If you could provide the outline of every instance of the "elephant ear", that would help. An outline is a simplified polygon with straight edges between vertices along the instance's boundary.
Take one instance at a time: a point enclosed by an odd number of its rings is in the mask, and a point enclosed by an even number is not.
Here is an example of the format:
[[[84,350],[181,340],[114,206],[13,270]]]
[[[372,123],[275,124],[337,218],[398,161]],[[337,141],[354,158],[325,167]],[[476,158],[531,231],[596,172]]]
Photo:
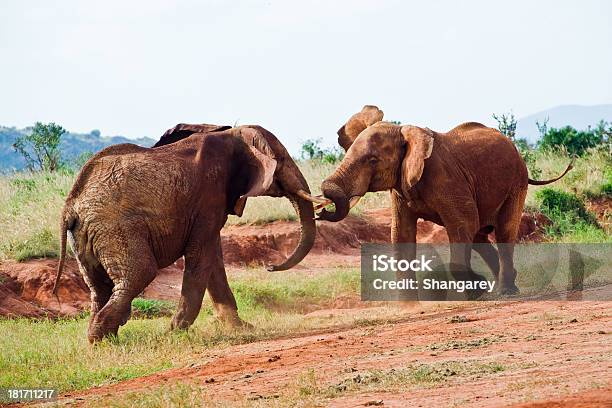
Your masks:
[[[424,167],[425,160],[430,157],[432,152],[434,143],[433,132],[429,129],[424,129],[413,126],[401,126],[401,133],[406,143],[406,153],[402,162],[401,181],[402,190],[405,195],[409,196],[408,191],[418,182],[422,175]]]
[[[246,192],[238,197],[234,206],[234,214],[238,216],[242,216],[246,203],[248,197],[253,197],[262,195],[269,189],[274,179],[274,175],[277,165],[277,160],[265,152],[269,147],[265,140],[258,140],[257,134],[258,132],[253,129],[248,128],[240,130],[240,137],[247,143],[249,150],[247,168],[245,172],[248,178],[247,188]]]
[[[382,121],[384,114],[377,106],[369,105],[365,105],[360,112],[357,113],[352,116],[347,123],[338,130],[338,142],[342,147],[346,152],[360,133],[369,126],[381,121]]]
[[[174,143],[190,136],[195,133],[208,133],[221,131],[231,129],[231,126],[204,124],[177,124],[176,126],[166,131],[155,145],[153,145],[154,148]]]
[[[273,150],[270,146],[266,138],[261,131],[260,131],[255,127],[245,126],[237,128],[239,137],[249,146],[256,148],[258,151],[271,158],[276,159],[275,154]]]

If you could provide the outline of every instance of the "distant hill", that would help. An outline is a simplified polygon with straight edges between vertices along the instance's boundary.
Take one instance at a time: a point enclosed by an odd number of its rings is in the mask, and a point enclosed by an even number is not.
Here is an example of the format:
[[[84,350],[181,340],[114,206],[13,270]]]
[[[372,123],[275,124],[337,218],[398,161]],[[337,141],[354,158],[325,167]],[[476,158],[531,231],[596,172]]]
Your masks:
[[[539,139],[540,135],[535,121],[542,123],[549,117],[548,127],[560,128],[568,125],[580,130],[584,130],[591,126],[593,127],[601,120],[612,122],[612,104],[606,104],[604,105],[583,106],[579,105],[564,105],[556,107],[518,119],[517,130],[517,136],[521,138],[526,138],[530,143],[534,143]]]
[[[60,147],[62,154],[62,160],[69,162],[78,157],[83,153],[88,152],[96,153],[106,147],[114,144],[131,143],[147,147],[151,146],[157,141],[147,137],[136,139],[130,139],[123,136],[119,136],[105,137],[101,136],[99,131],[95,130],[87,134],[73,133],[67,133],[62,136]],[[0,171],[17,170],[22,170],[25,166],[25,162],[21,156],[14,150],[12,146],[16,138],[30,131],[30,128],[22,129],[17,129],[13,127],[6,127],[0,126]]]

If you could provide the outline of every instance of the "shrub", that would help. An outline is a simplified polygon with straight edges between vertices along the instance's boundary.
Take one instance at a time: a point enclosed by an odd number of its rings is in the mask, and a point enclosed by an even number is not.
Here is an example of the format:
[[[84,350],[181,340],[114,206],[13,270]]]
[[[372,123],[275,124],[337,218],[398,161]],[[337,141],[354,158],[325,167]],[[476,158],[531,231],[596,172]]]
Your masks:
[[[549,188],[545,188],[536,193],[536,198],[539,202],[539,210],[552,221],[552,225],[548,229],[547,233],[552,236],[557,238],[566,235],[578,235],[590,237],[600,237],[601,233],[605,235],[599,226],[594,216],[586,210],[583,200],[574,194]]]
[[[498,122],[498,130],[512,141],[523,158],[528,169],[531,177],[536,179],[540,177],[542,172],[536,165],[536,155],[532,146],[529,145],[528,141],[524,138],[517,138],[516,131],[517,121],[513,113],[505,114],[506,113],[500,115],[492,114],[493,118]],[[540,128],[539,123],[538,126]]]
[[[605,124],[601,124],[595,129],[590,128],[586,130],[580,131],[570,126],[566,126],[558,129],[554,128],[547,129],[546,133],[542,137],[538,144],[541,147],[545,149],[556,149],[563,148],[571,154],[582,155],[587,151],[587,149],[603,145],[606,140],[606,135]]]
[[[601,186],[601,194],[608,197],[612,197],[612,182],[607,182]]]
[[[132,313],[135,318],[153,318],[163,316],[172,316],[175,308],[173,303],[165,301],[151,299],[135,298],[132,302]]]

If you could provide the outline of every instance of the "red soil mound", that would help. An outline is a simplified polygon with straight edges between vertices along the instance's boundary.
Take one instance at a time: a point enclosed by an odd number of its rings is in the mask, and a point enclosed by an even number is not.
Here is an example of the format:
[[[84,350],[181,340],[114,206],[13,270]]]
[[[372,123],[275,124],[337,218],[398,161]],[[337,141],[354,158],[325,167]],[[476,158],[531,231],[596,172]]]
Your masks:
[[[58,289],[59,304],[52,291],[57,265],[57,259],[39,259],[22,263],[6,262],[0,264],[0,316],[17,316],[38,317],[46,315],[75,315],[89,306],[89,291],[82,278],[73,259],[68,260]],[[320,222],[314,248],[300,267],[313,267],[343,264],[358,265],[360,244],[366,242],[390,242],[390,209],[379,209],[360,216],[350,216],[338,223]],[[286,258],[295,247],[299,239],[299,229],[296,222],[279,221],[264,225],[234,226],[226,227],[222,233],[222,244],[226,265],[266,264],[279,262]],[[145,297],[169,300],[177,299],[180,292],[183,265],[182,260],[160,272],[155,280],[144,292]],[[419,221],[417,228],[417,241],[423,243],[442,243],[449,242],[444,228],[427,221]],[[523,214],[520,236],[529,240],[542,238],[539,226],[544,220],[528,214]]]

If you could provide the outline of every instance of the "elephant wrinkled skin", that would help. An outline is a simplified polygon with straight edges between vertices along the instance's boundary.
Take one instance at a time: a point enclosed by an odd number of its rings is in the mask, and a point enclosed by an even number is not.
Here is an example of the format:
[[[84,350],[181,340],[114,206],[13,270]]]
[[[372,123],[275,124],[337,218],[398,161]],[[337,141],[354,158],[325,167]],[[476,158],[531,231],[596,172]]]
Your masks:
[[[529,184],[548,184],[564,176],[571,168],[571,163],[562,175],[552,180],[538,181],[529,179],[526,165],[512,142],[498,131],[475,122],[465,123],[443,134],[424,128],[382,122],[383,112],[374,106],[367,105],[338,130],[338,142],[346,151],[346,156],[334,173],[323,182],[321,188],[324,196],[335,204],[335,212],[321,211],[319,217],[324,220],[338,221],[346,217],[353,202],[367,192],[391,190],[392,224],[391,241],[395,243],[415,243],[417,219],[422,218],[446,227],[450,242],[458,245],[451,246],[451,263],[461,279],[484,279],[470,270],[470,256],[473,242],[481,244],[474,247],[481,255],[498,279],[501,294],[514,294],[519,290],[515,285],[516,272],[513,266],[513,245],[501,245],[498,252],[486,236],[495,229],[496,242],[513,244],[516,239],[526,195]]]
[[[56,287],[64,264],[67,238],[76,254],[81,272],[91,291],[91,317],[87,336],[92,343],[116,331],[129,319],[131,302],[156,276],[157,270],[173,263],[181,256],[185,256],[185,268],[178,310],[172,320],[172,328],[186,328],[192,324],[200,311],[204,290],[208,289],[218,317],[232,324],[240,324],[235,300],[228,284],[221,251],[220,232],[229,214],[241,215],[248,197],[264,195],[289,198],[296,209],[301,225],[301,238],[296,249],[283,264],[274,266],[270,270],[288,269],[301,261],[314,244],[315,232],[313,203],[299,196],[309,193],[306,181],[281,143],[269,132],[259,126],[223,127],[211,125],[178,125],[165,133],[155,148],[145,148],[129,144],[116,145],[103,150],[87,162],[81,171],[66,201],[61,221],[62,247]]]

